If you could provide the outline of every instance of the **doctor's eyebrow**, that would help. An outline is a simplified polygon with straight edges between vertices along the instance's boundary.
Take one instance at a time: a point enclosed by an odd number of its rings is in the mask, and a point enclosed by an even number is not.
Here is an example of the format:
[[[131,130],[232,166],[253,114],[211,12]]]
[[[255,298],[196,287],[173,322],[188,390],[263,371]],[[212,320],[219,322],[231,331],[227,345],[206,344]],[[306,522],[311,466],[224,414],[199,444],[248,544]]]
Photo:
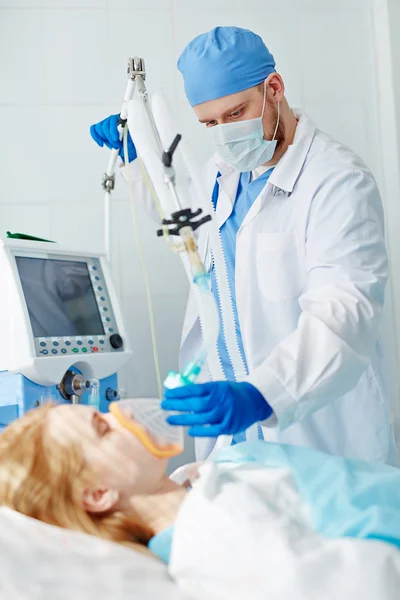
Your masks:
[[[234,112],[238,111],[242,108],[244,108],[247,103],[248,102],[243,102],[238,105],[231,108],[223,113],[220,117],[221,118],[228,116]],[[200,124],[201,123],[206,123],[211,122],[215,120],[217,120],[218,119],[214,117],[213,119],[199,119]]]

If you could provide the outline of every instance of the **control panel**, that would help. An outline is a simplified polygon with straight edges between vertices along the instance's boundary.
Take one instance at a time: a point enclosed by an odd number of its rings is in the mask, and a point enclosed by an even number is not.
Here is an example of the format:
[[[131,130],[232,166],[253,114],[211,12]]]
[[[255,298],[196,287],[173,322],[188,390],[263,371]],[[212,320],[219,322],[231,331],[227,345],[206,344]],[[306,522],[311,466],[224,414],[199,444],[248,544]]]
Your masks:
[[[108,336],[91,336],[75,338],[35,338],[35,344],[37,356],[65,355],[70,354],[75,356],[78,354],[112,352],[123,350],[123,339],[117,332]]]
[[[85,331],[85,335],[34,335],[35,352],[37,357],[47,357],[67,355],[75,356],[99,353],[124,352],[124,341],[119,332],[111,301],[99,258],[87,258],[81,264],[90,279],[91,288],[90,293],[92,304],[91,310],[97,313],[90,321],[97,325],[93,328],[97,332],[90,334]],[[79,301],[74,309],[77,313],[74,322],[79,322]],[[79,330],[79,324],[75,327]],[[86,325],[85,329],[91,326]]]

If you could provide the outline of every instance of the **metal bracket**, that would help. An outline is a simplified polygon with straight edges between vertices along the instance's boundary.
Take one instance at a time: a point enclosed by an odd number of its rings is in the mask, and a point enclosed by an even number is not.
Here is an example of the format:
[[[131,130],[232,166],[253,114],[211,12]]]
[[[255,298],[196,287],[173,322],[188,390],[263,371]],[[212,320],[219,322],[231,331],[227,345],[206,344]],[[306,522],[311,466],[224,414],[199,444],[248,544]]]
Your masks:
[[[131,58],[131,56],[128,60],[127,72],[130,78],[133,80],[139,75],[145,80],[146,77],[145,62],[143,58],[135,57]]]
[[[114,189],[115,185],[115,174],[109,175],[108,176],[106,172],[103,177],[102,184],[103,189],[108,192],[110,192]]]

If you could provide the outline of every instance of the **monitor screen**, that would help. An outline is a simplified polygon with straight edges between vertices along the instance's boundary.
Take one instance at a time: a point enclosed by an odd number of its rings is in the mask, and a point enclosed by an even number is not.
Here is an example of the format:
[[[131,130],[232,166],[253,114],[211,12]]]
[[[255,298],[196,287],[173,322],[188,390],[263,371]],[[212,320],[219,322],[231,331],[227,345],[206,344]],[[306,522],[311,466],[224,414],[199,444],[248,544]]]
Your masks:
[[[58,337],[96,335],[105,334],[86,262],[65,260],[22,257],[16,256],[16,262],[30,319],[33,331],[34,337]]]

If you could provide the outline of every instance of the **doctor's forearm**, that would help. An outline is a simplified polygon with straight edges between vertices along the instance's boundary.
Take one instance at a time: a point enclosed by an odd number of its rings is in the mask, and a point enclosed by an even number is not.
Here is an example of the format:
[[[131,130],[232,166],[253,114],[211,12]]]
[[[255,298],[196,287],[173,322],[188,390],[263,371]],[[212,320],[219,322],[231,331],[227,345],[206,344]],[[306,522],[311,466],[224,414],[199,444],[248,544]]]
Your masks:
[[[353,314],[347,315],[343,322],[338,322],[336,331],[315,315],[304,311],[299,320],[298,328],[278,345],[263,363],[249,374],[247,381],[254,385],[263,395],[272,408],[281,428],[284,429],[294,423],[300,421],[323,406],[353,389],[370,362],[380,315],[376,314],[371,318],[364,318],[358,323],[354,322]]]

